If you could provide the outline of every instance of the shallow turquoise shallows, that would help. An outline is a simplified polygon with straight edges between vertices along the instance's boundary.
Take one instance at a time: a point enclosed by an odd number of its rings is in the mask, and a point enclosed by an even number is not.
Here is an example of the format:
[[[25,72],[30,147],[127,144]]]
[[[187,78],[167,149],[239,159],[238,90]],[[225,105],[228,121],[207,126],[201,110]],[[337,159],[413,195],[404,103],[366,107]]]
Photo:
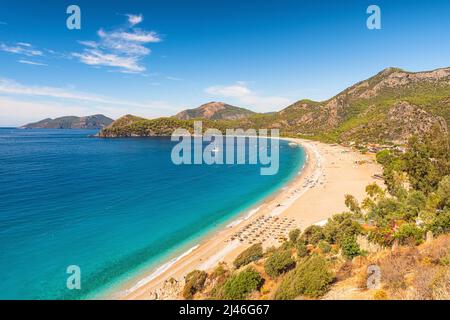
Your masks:
[[[168,138],[104,139],[88,137],[96,132],[80,130],[34,130],[0,129],[0,299],[82,299],[99,297],[148,269],[155,267],[197,243],[200,238],[228,222],[278,189],[297,173],[305,161],[303,149],[280,142],[280,170],[275,176],[261,176],[259,165],[174,165],[170,157],[173,144]],[[78,265],[81,269],[81,290],[69,290],[66,285],[68,265]]]

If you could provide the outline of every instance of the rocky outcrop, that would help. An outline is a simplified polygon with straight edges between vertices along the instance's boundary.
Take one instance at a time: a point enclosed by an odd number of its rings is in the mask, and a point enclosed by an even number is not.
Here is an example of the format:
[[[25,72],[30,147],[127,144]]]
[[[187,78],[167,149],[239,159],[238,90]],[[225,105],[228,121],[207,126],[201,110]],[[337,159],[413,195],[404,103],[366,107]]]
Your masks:
[[[154,291],[150,292],[150,300],[177,300],[181,298],[181,293],[183,286],[183,284],[179,281],[173,278],[164,281],[163,285],[159,288]]]

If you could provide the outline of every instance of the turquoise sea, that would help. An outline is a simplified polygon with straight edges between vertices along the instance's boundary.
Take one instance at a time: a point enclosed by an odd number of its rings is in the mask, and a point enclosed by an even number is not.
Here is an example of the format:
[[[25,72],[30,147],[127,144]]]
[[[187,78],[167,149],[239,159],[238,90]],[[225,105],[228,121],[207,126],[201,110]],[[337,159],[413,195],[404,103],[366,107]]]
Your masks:
[[[72,130],[27,130],[0,128],[0,299],[78,299],[95,298],[133,278],[148,268],[154,268],[191,247],[215,229],[228,223],[278,189],[298,173],[305,160],[303,149],[290,146],[284,141],[280,141],[280,170],[275,176],[261,176],[259,165],[173,165],[170,156],[174,143],[168,138],[145,138],[103,139],[90,137],[96,131]],[[81,268],[81,290],[66,289],[67,268],[71,264]]]

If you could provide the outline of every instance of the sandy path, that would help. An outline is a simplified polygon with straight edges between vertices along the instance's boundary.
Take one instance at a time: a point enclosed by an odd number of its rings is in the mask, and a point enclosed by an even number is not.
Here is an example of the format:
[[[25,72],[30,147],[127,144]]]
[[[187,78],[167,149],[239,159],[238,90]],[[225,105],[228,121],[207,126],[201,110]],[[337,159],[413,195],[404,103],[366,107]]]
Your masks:
[[[256,224],[256,220],[261,217],[275,216],[281,219],[286,217],[295,222],[295,226],[303,229],[312,224],[322,222],[334,214],[346,210],[344,203],[344,194],[352,194],[359,200],[363,200],[365,185],[376,181],[371,176],[381,171],[380,166],[374,163],[374,155],[364,155],[338,145],[331,145],[299,139],[288,139],[302,145],[307,153],[308,159],[305,167],[297,177],[275,195],[265,200],[251,216],[234,223],[210,236],[203,241],[189,253],[175,261],[166,269],[160,270],[155,274],[155,270],[149,270],[149,273],[127,284],[111,298],[130,299],[151,299],[155,297],[154,292],[161,288],[168,279],[173,278],[182,283],[185,274],[195,269],[211,270],[220,260],[229,263],[250,244],[230,239],[247,225]],[[263,242],[263,246],[277,245],[277,241],[273,239],[268,239]],[[354,163],[365,159],[366,163],[359,165]],[[165,298],[177,298],[169,295]]]

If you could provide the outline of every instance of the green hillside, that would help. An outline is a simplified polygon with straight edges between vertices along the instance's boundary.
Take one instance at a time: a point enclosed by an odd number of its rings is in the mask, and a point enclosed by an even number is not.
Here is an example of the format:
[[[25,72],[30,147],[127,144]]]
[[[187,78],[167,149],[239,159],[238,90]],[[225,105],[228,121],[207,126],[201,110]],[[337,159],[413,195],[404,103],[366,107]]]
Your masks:
[[[376,75],[352,86],[328,100],[319,102],[308,100],[300,100],[278,112],[267,114],[246,114],[245,118],[233,114],[234,109],[218,108],[233,115],[227,117],[217,115],[218,109],[208,110],[206,117],[204,108],[189,110],[174,117],[149,120],[127,116],[125,123],[120,119],[102,131],[100,135],[105,137],[124,136],[140,136],[169,135],[178,127],[192,130],[193,118],[204,119],[204,128],[212,127],[222,130],[229,128],[268,128],[278,128],[282,136],[300,137],[331,142],[346,142],[346,141],[383,143],[388,142],[403,142],[413,135],[422,135],[437,126],[442,132],[448,132],[448,125],[450,121],[450,67],[424,72],[409,72],[396,68],[387,68]],[[236,108],[241,111],[246,109]]]

